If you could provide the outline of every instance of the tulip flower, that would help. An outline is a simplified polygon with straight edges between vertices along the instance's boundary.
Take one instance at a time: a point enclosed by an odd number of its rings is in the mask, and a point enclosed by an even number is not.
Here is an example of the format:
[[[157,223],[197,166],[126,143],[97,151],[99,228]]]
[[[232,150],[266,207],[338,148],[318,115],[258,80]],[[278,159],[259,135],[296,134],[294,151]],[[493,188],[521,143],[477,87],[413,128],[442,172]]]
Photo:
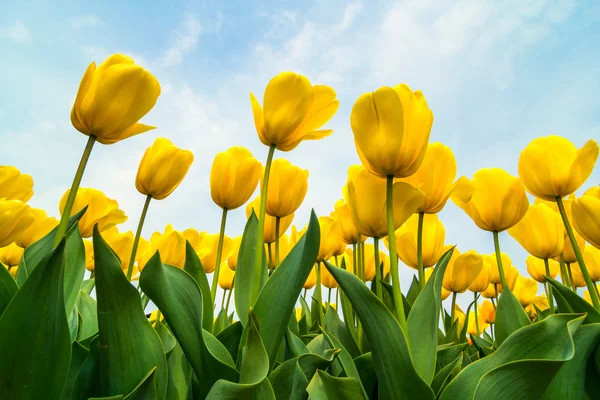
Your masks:
[[[451,321],[456,321],[457,327],[457,333],[459,336],[463,329],[466,321],[466,316],[465,314],[459,306],[455,304],[453,304],[451,310]]]
[[[0,247],[4,247],[14,242],[21,236],[26,229],[34,223],[35,217],[31,210],[30,206],[19,200],[12,200],[0,199]]]
[[[544,259],[552,258],[559,255],[563,251],[564,243],[563,225],[561,217],[545,204],[535,204],[529,206],[527,213],[516,225],[508,230],[509,234],[516,240],[532,255],[539,258]]]
[[[490,283],[495,284],[500,284],[501,282],[496,254],[493,253],[488,255],[482,255],[484,261],[490,265]],[[501,260],[502,264],[508,268],[512,265],[512,261],[510,257],[505,253],[501,251]]]
[[[172,225],[168,223],[163,233],[158,232],[154,232],[150,238],[148,251],[142,256],[138,262],[138,269],[142,271],[149,259],[158,251],[163,264],[168,264],[180,268],[184,267],[186,251],[186,240],[182,233],[173,229]]]
[[[115,227],[103,232],[102,237],[119,258],[121,262],[122,269],[127,271],[129,261],[132,256],[134,241],[134,236],[131,231],[123,232],[119,232],[117,228]],[[135,256],[133,255],[134,260],[138,260],[147,250],[148,252],[149,244],[145,239],[141,238],[138,245]]]
[[[584,195],[573,201],[572,208],[573,220],[573,224],[578,233],[588,242],[598,249],[600,249],[600,186],[596,186],[587,190]]]
[[[599,153],[598,144],[593,140],[589,140],[582,148],[578,149],[568,140],[559,136],[549,136],[535,139],[522,151],[519,160],[519,176],[528,191],[537,197],[550,201],[556,201],[556,197],[564,197],[576,191],[590,176]]]
[[[319,224],[321,232],[320,237],[320,245],[317,260],[319,262],[331,258],[336,247],[337,242],[341,240],[341,229],[339,223],[331,217],[326,216],[324,217],[319,217]]]
[[[266,201],[266,213],[271,216],[283,218],[295,212],[300,206],[305,197],[308,187],[308,171],[295,166],[285,159],[275,159],[272,164]]]
[[[218,279],[218,283],[221,288],[225,290],[232,290],[233,286],[233,283],[235,275],[235,271],[230,268],[227,264],[227,262],[223,262],[223,264],[221,267],[221,273]]]
[[[487,300],[482,302],[482,303],[479,307],[479,313],[484,323],[488,324],[492,324],[495,322],[495,318],[496,310],[494,306],[490,301]]]
[[[593,304],[590,295],[589,290],[585,290],[584,293],[584,298],[589,304]],[[595,285],[595,290],[597,294],[600,293],[598,290],[598,285]],[[11,272],[12,274],[12,270],[11,268]]]
[[[16,244],[23,248],[26,248],[32,244],[45,236],[53,229],[57,226],[59,221],[53,217],[48,217],[44,210],[32,208],[31,211],[35,218],[34,222],[16,239]]]
[[[75,214],[87,206],[87,210],[79,221],[79,228],[82,237],[87,238],[92,237],[94,225],[98,225],[100,233],[126,221],[128,218],[120,208],[117,201],[109,198],[100,190],[88,188],[79,188],[75,200],[71,209],[71,215]],[[62,197],[59,204],[59,211],[63,214],[66,202],[70,194],[70,190],[67,190]]]
[[[216,155],[212,165],[210,177],[210,184],[211,196],[214,202],[223,209],[231,210],[239,208],[247,202],[255,190],[258,184],[262,170],[261,163],[253,157],[250,151],[243,147],[236,146]]]
[[[201,242],[201,247],[203,250],[199,256],[201,262],[204,270],[207,274],[211,273],[215,270],[218,250],[220,239],[220,235],[216,234],[205,234]],[[223,259],[227,259],[234,251],[232,239],[226,236],[223,237],[221,255]],[[212,278],[218,280],[217,274]]]
[[[284,234],[280,237],[278,241],[279,247],[279,258],[282,263],[297,242],[293,242],[290,236]],[[267,248],[268,252],[272,255],[267,259],[268,263],[268,267],[272,270],[278,267],[280,265],[276,265],[276,260],[273,254],[273,249],[274,243],[269,243]]]
[[[321,268],[321,284],[329,289],[334,289],[338,287],[338,284],[333,277],[326,268]]]
[[[572,285],[576,288],[580,288],[588,286],[587,285],[581,269],[578,263],[570,263],[572,264],[567,264],[567,268],[570,270],[570,277]],[[593,285],[592,288],[593,290]]]
[[[474,251],[470,250],[461,255],[457,248],[455,249],[450,259],[445,272],[443,280],[443,286],[448,290],[454,293],[463,293],[474,282],[482,270],[483,268],[483,260],[481,256]]]
[[[488,287],[490,282],[489,278],[490,274],[490,265],[482,258],[482,267],[481,271],[477,276],[473,282],[469,285],[468,289],[475,294],[485,291]]]
[[[299,322],[301,319],[303,315],[303,308],[301,307],[297,307],[295,311],[296,320]]]
[[[516,280],[513,292],[516,297],[519,301],[522,306],[525,307],[529,306],[534,300],[536,296],[538,288],[536,281],[530,278],[526,278],[518,276]]]
[[[316,286],[317,281],[317,277],[316,268],[313,267],[303,286],[304,289],[307,290],[311,289]]]
[[[276,239],[276,218],[265,214],[264,230],[263,231],[264,243],[268,244],[270,243],[274,243]],[[259,210],[261,199],[260,197],[256,197],[255,199],[246,205],[246,217],[249,218],[253,210],[256,214]],[[288,216],[280,219],[280,227],[279,232],[280,236],[284,234],[293,222],[294,214]]]
[[[232,239],[232,251],[230,255],[227,259],[227,263],[229,268],[234,271],[236,271],[236,270],[239,254],[242,238],[242,236],[238,236]],[[185,236],[185,232],[184,230],[184,234]]]
[[[478,336],[489,326],[485,321],[483,317],[480,313],[473,311],[469,311],[468,317],[467,328],[467,334],[471,335]]]
[[[93,244],[92,240],[83,239],[84,248],[85,252],[86,265],[85,267],[88,271],[93,272],[95,267],[94,258]]]
[[[546,283],[545,277],[547,274],[545,268],[545,262],[541,259],[531,255],[527,257],[526,262],[527,270],[530,276],[536,281],[540,283]],[[559,269],[559,264],[554,260],[549,260],[549,270],[550,272],[549,276],[553,279],[557,276]]]
[[[342,198],[336,202],[334,206],[335,210],[332,214],[334,214],[336,219],[339,221],[341,229],[341,237],[343,241],[347,244],[354,244],[360,241],[364,241],[367,237],[360,235],[356,227],[352,218],[352,213],[349,207]]]
[[[492,283],[490,283],[486,289],[486,290],[481,292],[481,294],[484,298],[491,299],[495,299],[496,297],[496,291],[499,287],[499,286]],[[490,265],[490,272],[491,270],[492,269]],[[483,256],[482,259],[483,257],[485,261],[485,259]]]
[[[18,266],[25,250],[14,243],[7,246],[0,248],[0,263],[1,263],[10,269],[12,267]]]
[[[33,195],[33,180],[31,176],[26,174],[22,174],[15,166],[0,166],[0,199],[11,200],[19,200],[26,203]]]
[[[540,295],[542,296],[535,296],[532,303],[528,306],[525,309],[532,320],[537,314],[537,308],[541,311],[548,310],[549,306],[548,300],[545,295]]]
[[[365,259],[365,269],[364,273],[365,277],[364,281],[372,281],[376,276],[376,261],[379,261],[379,264],[383,263],[383,268],[381,280],[389,271],[390,267],[389,258],[383,251],[379,250],[378,253],[378,260],[375,260],[375,246],[368,243],[364,243]]]
[[[590,274],[590,278],[594,283],[600,281],[600,249],[588,246],[583,252],[583,257],[585,261],[587,267]]]

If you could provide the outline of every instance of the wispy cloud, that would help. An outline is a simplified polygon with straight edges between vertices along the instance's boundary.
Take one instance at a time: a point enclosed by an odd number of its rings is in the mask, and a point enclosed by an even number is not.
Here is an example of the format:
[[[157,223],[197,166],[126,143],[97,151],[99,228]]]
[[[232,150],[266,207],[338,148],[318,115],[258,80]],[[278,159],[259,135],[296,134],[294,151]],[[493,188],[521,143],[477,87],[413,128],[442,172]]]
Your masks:
[[[183,60],[184,56],[188,54],[195,47],[202,32],[202,26],[192,15],[187,15],[180,29],[174,32],[175,37],[170,48],[165,52],[162,58],[162,64],[165,66],[174,66],[180,64]]]
[[[90,15],[78,16],[68,18],[67,21],[73,29],[80,29],[86,27],[101,25],[104,22],[100,18],[95,15],[91,14]]]
[[[4,27],[0,27],[0,38],[6,38],[18,43],[28,43],[31,39],[31,34],[29,29],[21,20],[17,20],[14,24]]]
[[[362,1],[356,1],[346,6],[341,23],[337,25],[337,29],[341,31],[347,30],[353,24],[354,20],[362,8]]]

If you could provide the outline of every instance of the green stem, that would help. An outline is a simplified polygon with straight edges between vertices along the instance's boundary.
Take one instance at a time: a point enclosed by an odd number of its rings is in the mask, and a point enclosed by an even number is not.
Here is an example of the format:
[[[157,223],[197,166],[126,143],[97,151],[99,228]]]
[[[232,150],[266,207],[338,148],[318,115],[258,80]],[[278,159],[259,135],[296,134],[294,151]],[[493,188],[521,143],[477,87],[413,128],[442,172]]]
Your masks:
[[[418,274],[421,290],[423,290],[425,286],[425,276],[423,264],[422,244],[423,236],[424,212],[419,212],[418,222],[417,241],[417,252],[418,270]]]
[[[276,230],[275,249],[275,268],[277,268],[278,267],[280,262],[279,249],[280,226],[280,217],[276,217],[276,227],[275,232]]]
[[[217,253],[215,263],[215,267],[214,271],[212,284],[211,289],[211,294],[213,301],[213,306],[216,299],[217,284],[219,279],[222,251],[225,233],[226,222],[227,216],[227,209],[223,207],[221,222],[220,230],[217,249]]]
[[[306,288],[305,288],[303,294],[303,296],[306,300],[307,290]]]
[[[60,222],[57,229],[54,241],[54,248],[58,245],[65,235],[67,228],[69,219],[83,175],[88,161],[93,147],[96,141],[96,137],[92,135],[89,136],[74,178],[72,184],[67,200],[63,209]]]
[[[365,243],[363,242],[359,244],[360,248],[361,264],[362,265],[361,270],[361,278],[364,284],[366,281],[366,262],[365,247]]]
[[[393,298],[396,316],[403,331],[408,341],[406,317],[404,310],[398,266],[398,262],[396,252],[396,248],[395,233],[393,215],[393,175],[387,175],[386,194],[386,213],[388,229],[389,250],[390,262],[390,271],[392,276]]]
[[[454,323],[455,315],[455,310],[457,293],[456,292],[452,292],[451,309],[451,323]]]
[[[254,304],[259,294],[261,285],[260,284],[262,276],[262,264],[263,248],[262,244],[264,240],[264,230],[266,207],[266,202],[270,171],[274,153],[276,148],[275,145],[271,145],[269,149],[267,160],[265,167],[261,192],[261,203],[258,217],[257,238],[256,237],[257,242],[255,256],[255,261],[254,278],[252,294],[252,304]]]
[[[147,213],[152,196],[151,195],[147,195],[138,224],[134,241],[132,249],[127,270],[127,280],[131,280],[133,270],[133,266],[135,262],[136,258],[137,251],[141,235],[143,226]],[[138,267],[141,269],[141,266]]]
[[[546,280],[543,285],[546,297],[548,299],[550,298],[548,290],[548,283]]]
[[[275,269],[273,263],[272,246],[272,243],[268,243],[270,244],[267,244],[267,248],[268,264],[269,276],[273,273],[274,269]],[[270,266],[273,265],[273,267]]]
[[[600,311],[600,301],[599,297],[594,289],[594,285],[592,281],[578,245],[564,207],[561,197],[559,195],[556,199],[557,205],[561,215],[566,230],[577,260],[581,270],[593,304],[594,308]]]
[[[359,270],[358,272],[359,267],[358,262],[357,245],[355,242],[353,245],[352,243],[353,255],[353,271],[356,276],[359,277]]]
[[[476,292],[474,292],[474,311],[476,330],[476,335],[479,336],[480,332],[479,325],[478,306],[477,301],[477,297],[478,297]]]
[[[328,305],[332,304],[331,303],[331,297],[332,289],[330,288],[328,288]]]
[[[375,268],[376,278],[375,276],[376,288],[376,295],[379,299],[383,301],[382,286],[382,281],[380,264],[379,253],[379,238],[375,237],[374,240],[374,252]]]
[[[571,284],[572,289],[575,293],[577,290],[577,288],[576,288],[572,273],[572,269],[571,268],[570,263],[566,263],[566,265],[569,277]]]
[[[494,310],[496,310],[496,302],[493,297],[491,300],[491,302],[493,306]],[[496,301],[497,299],[497,294],[496,296]]]
[[[235,275],[232,282],[232,286],[228,293],[225,309],[226,313],[226,315],[228,315],[228,311],[232,294],[235,284]]]
[[[493,234],[496,258],[502,285],[503,285],[503,290],[509,289],[508,288],[506,280],[502,263],[500,248],[499,241],[499,233],[496,231],[494,231]]]
[[[340,290],[339,285],[336,289],[336,295],[335,300],[336,312],[338,312],[338,310],[339,298]]]
[[[323,325],[322,298],[321,277],[321,266],[319,261],[317,264],[317,279],[316,286],[314,294],[318,302],[319,312],[319,322],[322,327]]]
[[[221,310],[224,309],[226,293],[227,291],[225,288],[223,293],[221,305]]]
[[[564,285],[571,288],[571,284],[566,267],[564,257],[562,252],[560,255],[560,267],[561,277]]]
[[[548,284],[548,292],[547,297],[548,295],[549,306],[551,311],[551,313],[554,308],[554,302],[553,298],[552,285]],[[544,258],[546,276],[550,277],[550,271],[549,262],[547,258],[545,260]]]
[[[334,258],[336,267],[337,267],[341,266],[339,264],[338,255],[335,255]]]
[[[497,284],[494,284],[495,296],[495,301],[498,302],[498,289]],[[495,304],[492,298],[492,303],[494,306],[495,309]]]
[[[597,295],[600,297],[600,290],[599,292],[598,288],[596,284],[594,284],[594,287]]]

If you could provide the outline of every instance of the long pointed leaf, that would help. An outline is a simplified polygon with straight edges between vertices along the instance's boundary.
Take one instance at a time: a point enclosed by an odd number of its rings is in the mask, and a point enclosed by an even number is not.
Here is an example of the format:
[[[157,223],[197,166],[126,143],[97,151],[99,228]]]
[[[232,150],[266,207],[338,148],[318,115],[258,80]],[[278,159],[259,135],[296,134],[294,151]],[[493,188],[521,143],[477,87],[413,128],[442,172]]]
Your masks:
[[[203,311],[202,316],[202,328],[210,332],[213,332],[213,307],[212,302],[207,299],[211,299],[211,291],[207,277],[200,260],[190,243],[186,240],[186,257],[184,266],[184,270],[195,280],[201,292],[203,301],[202,304]]]

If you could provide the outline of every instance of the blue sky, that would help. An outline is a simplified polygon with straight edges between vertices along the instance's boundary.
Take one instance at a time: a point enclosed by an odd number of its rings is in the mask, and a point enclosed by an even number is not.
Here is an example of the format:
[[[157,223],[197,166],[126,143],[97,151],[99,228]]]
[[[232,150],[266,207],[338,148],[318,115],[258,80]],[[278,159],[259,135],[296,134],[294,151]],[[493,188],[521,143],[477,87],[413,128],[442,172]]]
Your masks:
[[[100,62],[111,53],[127,53],[157,76],[163,89],[156,107],[142,121],[159,129],[111,146],[96,145],[82,184],[86,187],[98,187],[120,204],[130,218],[123,229],[135,229],[144,199],[133,186],[138,163],[146,147],[158,136],[165,136],[181,147],[193,150],[196,158],[188,177],[168,200],[153,202],[144,232],[146,237],[169,222],[181,230],[191,227],[216,233],[221,212],[211,201],[208,183],[210,168],[215,153],[238,144],[249,148],[263,163],[267,152],[255,133],[248,93],[252,90],[260,99],[268,80],[279,71],[291,70],[305,74],[313,82],[334,86],[342,105],[329,125],[336,133],[322,141],[302,143],[294,152],[276,154],[310,170],[308,195],[294,222],[303,227],[312,207],[320,214],[328,214],[341,193],[348,166],[358,162],[349,125],[349,112],[358,95],[385,85],[403,83],[423,91],[435,116],[431,139],[451,146],[458,160],[459,175],[471,176],[479,168],[500,166],[516,176],[519,153],[533,138],[550,134],[564,135],[580,147],[590,138],[600,139],[598,104],[600,51],[600,5],[595,1],[546,0],[524,1],[467,0],[449,1],[364,1],[346,2],[333,0],[300,2],[280,1],[257,4],[243,1],[168,2],[59,2],[54,4],[32,1],[5,3],[0,20],[0,105],[0,163],[16,166],[35,178],[35,195],[30,203],[56,215],[58,200],[70,184],[86,139],[70,125],[69,113],[83,72],[92,60]],[[461,250],[493,251],[491,235],[481,231],[451,202],[440,215],[447,228],[447,242],[457,244]],[[501,243],[523,273],[526,253],[505,233]],[[245,219],[244,209],[231,212],[227,232],[233,237],[241,232]],[[600,183],[599,166],[583,188]],[[405,286],[413,271],[403,270]]]

